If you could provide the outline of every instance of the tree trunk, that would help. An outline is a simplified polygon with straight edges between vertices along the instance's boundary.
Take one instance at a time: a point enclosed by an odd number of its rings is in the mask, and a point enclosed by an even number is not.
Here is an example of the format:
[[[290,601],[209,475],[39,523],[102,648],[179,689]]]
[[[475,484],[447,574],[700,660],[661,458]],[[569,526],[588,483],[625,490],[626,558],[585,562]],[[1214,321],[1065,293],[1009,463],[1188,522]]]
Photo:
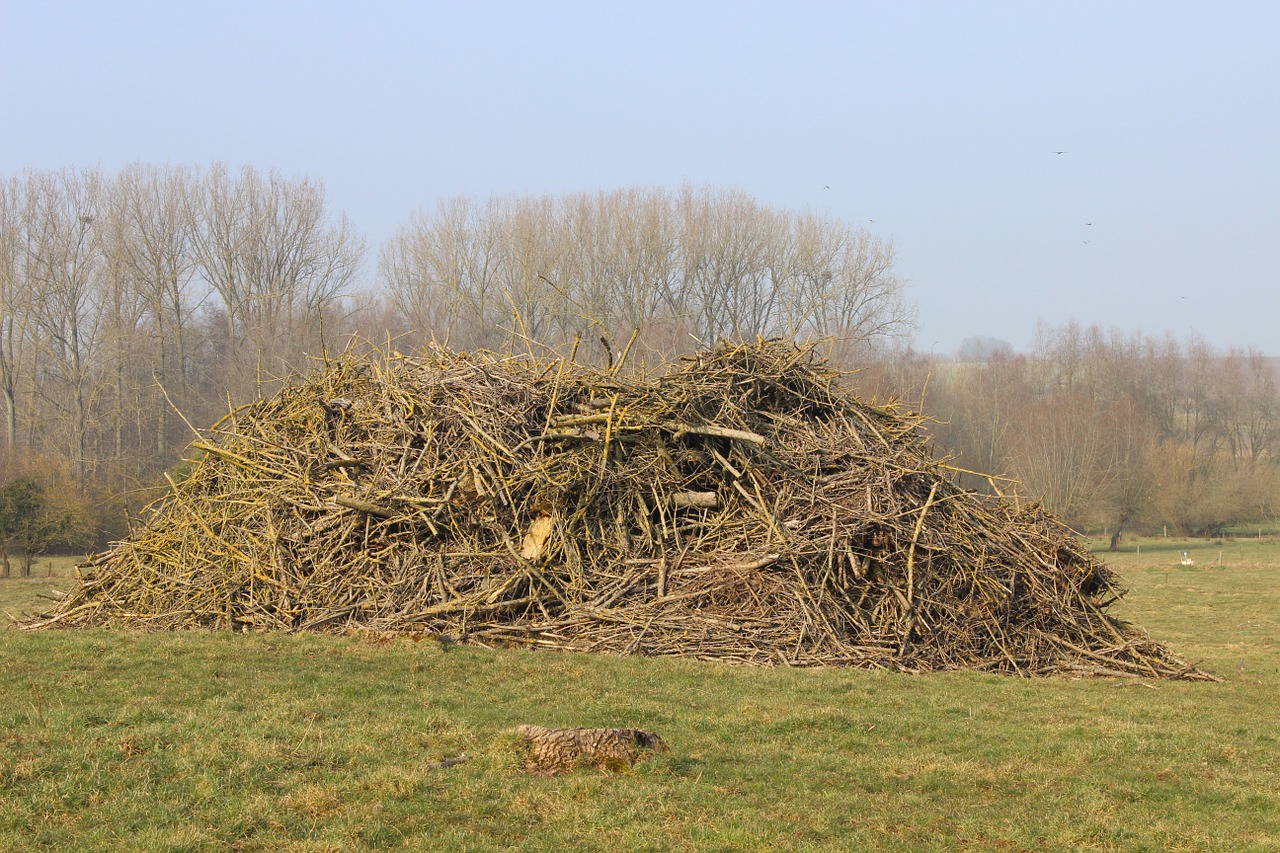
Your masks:
[[[1125,512],[1120,514],[1116,527],[1110,538],[1110,545],[1109,550],[1112,552],[1117,552],[1121,541],[1124,529],[1131,517],[1130,513]]]

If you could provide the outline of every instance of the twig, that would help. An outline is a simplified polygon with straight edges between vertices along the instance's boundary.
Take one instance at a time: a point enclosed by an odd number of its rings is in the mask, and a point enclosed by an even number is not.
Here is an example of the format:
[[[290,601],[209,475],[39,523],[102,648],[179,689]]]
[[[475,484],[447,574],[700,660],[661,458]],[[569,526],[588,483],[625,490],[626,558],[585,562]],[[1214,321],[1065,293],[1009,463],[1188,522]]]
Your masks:
[[[712,425],[699,425],[681,424],[672,433],[675,438],[679,438],[689,434],[727,438],[745,441],[762,446],[766,443],[766,439],[759,434],[746,430],[729,428]]]
[[[423,770],[430,771],[452,767],[463,763],[467,761],[469,757],[465,752],[455,757],[423,765]]]

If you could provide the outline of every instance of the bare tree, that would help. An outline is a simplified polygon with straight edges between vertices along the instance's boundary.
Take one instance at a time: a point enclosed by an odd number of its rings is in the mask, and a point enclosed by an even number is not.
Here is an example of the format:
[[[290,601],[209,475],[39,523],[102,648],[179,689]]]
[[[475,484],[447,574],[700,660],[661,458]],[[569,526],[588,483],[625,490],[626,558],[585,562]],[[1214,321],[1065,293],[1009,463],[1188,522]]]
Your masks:
[[[136,164],[123,170],[113,185],[110,210],[118,274],[131,282],[141,302],[142,315],[151,344],[147,349],[146,362],[152,386],[145,395],[150,400],[156,452],[163,454],[169,450],[170,422],[168,395],[185,402],[189,392],[189,340],[194,313],[205,295],[193,289],[195,266],[192,226],[188,201],[196,190],[195,176],[190,169]]]
[[[1011,450],[1011,459],[1014,473],[1030,494],[1073,524],[1082,525],[1097,511],[1096,496],[1101,485],[1107,484],[1111,475],[1108,435],[1102,408],[1087,396],[1065,394],[1048,401],[1039,401],[1028,406],[1022,414]]]
[[[509,327],[513,334],[531,341],[556,344],[562,336],[567,317],[575,308],[567,297],[562,266],[568,247],[564,238],[563,221],[555,201],[549,197],[533,198],[527,197],[507,200],[499,205],[497,213],[503,240],[503,249],[498,266],[500,287],[508,309]]]
[[[379,252],[379,272],[392,298],[411,326],[436,331],[442,340],[464,347],[475,347],[482,341],[484,328],[491,322],[485,315],[486,306],[492,307],[494,286],[488,268],[489,254],[477,232],[479,217],[474,202],[459,198],[440,203],[434,218],[420,212]]]
[[[680,312],[673,309],[672,293],[678,280],[677,230],[671,197],[664,191],[623,190],[612,194],[607,211],[609,221],[606,229],[614,260],[615,335],[641,329],[645,331],[646,347],[655,353],[675,351],[680,329]]]
[[[803,276],[812,285],[811,296],[803,303],[810,307],[806,323],[797,323],[799,329],[828,337],[834,342],[834,357],[845,364],[854,363],[859,352],[865,352],[865,344],[891,340],[902,335],[914,321],[914,310],[904,301],[904,283],[893,273],[896,257],[893,241],[882,241],[859,229],[836,230],[829,242],[816,245],[811,257],[818,262],[807,262]]]
[[[627,190],[565,197],[494,199],[483,207],[461,199],[440,206],[434,215],[419,214],[381,251],[379,276],[402,308],[431,334],[493,345],[493,330],[501,328],[554,347],[583,336],[628,337],[637,327],[653,337],[648,346],[672,354],[678,340],[687,349],[686,332],[701,341],[781,334],[828,335],[839,345],[893,338],[908,329],[911,317],[902,300],[903,283],[892,274],[893,247],[859,230],[812,216],[798,217],[766,207],[738,191],[699,190],[686,186],[678,192]]]
[[[3,398],[6,448],[13,449],[18,441],[18,391],[24,359],[24,349],[30,346],[32,330],[34,323],[30,286],[26,279],[25,270],[27,255],[24,250],[25,219],[23,206],[25,192],[23,182],[14,176],[0,182],[0,394]]]
[[[772,334],[776,294],[767,263],[771,235],[767,218],[751,198],[740,192],[696,193],[687,186],[683,193],[693,196],[681,204],[685,214],[684,233],[688,263],[686,285],[691,291],[694,331],[703,341],[709,342],[724,338],[737,339]]]
[[[1242,350],[1232,349],[1222,360],[1220,385],[1222,424],[1226,442],[1232,457],[1239,467],[1252,471],[1269,461],[1277,461],[1277,451],[1280,444],[1280,392],[1277,388],[1277,373],[1264,355],[1255,349]]]
[[[1026,357],[996,358],[985,363],[959,363],[940,366],[929,389],[928,413],[939,421],[934,430],[949,452],[956,456],[959,465],[972,471],[1007,477],[1011,472],[1011,454],[1023,411],[1036,402],[1036,391],[1031,377],[1032,369]],[[977,488],[989,488],[989,484],[980,479],[972,484]]]
[[[99,459],[110,459],[116,471],[110,478],[119,483],[121,472],[132,467],[127,460],[126,443],[132,451],[135,440],[126,441],[126,432],[140,433],[145,410],[140,404],[142,364],[148,351],[139,345],[145,340],[142,328],[145,312],[145,302],[136,278],[131,275],[126,260],[126,244],[120,229],[120,222],[113,209],[114,183],[107,192],[99,222],[100,233],[99,246],[103,258],[98,297],[102,329],[98,348],[99,374],[96,378],[99,392],[97,445],[93,454]]]
[[[289,180],[272,171],[265,178],[247,166],[234,177],[219,163],[210,169],[192,203],[193,242],[199,273],[221,300],[229,361],[242,380],[250,370],[255,389],[261,390],[264,365],[273,377],[304,367],[301,362],[309,346],[318,352],[324,310],[346,290],[357,272],[365,248],[343,216],[332,222],[326,210],[323,186],[309,179]]]
[[[93,170],[63,172],[31,175],[28,182],[27,225],[27,279],[37,306],[43,363],[41,385],[59,411],[58,422],[66,428],[65,440],[77,479],[85,474],[92,386],[90,377],[102,329],[99,299],[103,259],[99,242],[100,216],[104,190],[103,176]]]

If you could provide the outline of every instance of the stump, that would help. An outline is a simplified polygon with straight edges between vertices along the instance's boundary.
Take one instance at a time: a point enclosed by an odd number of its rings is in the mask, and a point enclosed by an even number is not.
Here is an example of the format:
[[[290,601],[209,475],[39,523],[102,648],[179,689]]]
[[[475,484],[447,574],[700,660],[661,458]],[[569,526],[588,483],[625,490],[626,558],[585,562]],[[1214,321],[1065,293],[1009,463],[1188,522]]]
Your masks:
[[[515,731],[519,739],[517,749],[523,769],[528,772],[551,776],[570,772],[579,767],[590,766],[613,772],[630,769],[649,752],[667,750],[666,744],[658,734],[635,729],[587,728],[568,728],[554,729],[528,724],[518,726]]]

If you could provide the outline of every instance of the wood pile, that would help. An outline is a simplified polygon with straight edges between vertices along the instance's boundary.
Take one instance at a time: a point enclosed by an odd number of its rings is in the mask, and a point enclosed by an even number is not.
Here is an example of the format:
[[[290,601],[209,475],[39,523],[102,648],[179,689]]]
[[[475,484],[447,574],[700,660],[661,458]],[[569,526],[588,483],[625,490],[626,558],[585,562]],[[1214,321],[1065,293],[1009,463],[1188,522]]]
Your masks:
[[[1116,579],[1075,534],[1042,509],[962,490],[948,464],[931,456],[915,415],[859,402],[807,345],[762,341],[713,347],[656,379],[560,360],[429,350],[417,356],[347,352],[273,397],[233,411],[191,445],[191,463],[130,536],[83,565],[80,585],[28,628],[99,625],[250,630],[364,630],[431,635],[462,643],[696,658],[737,663],[877,667],[910,672],[962,668],[1014,673],[1209,678],[1105,609],[1121,596]]]

